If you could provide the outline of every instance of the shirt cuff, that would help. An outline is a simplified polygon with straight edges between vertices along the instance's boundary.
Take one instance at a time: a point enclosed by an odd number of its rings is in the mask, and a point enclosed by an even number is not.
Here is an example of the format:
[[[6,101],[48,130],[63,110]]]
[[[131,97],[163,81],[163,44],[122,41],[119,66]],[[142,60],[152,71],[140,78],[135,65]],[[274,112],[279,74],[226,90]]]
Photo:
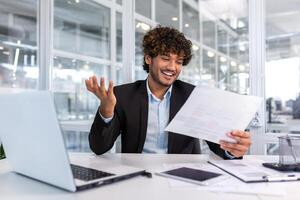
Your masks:
[[[99,114],[102,119],[105,123],[108,123],[113,119],[114,115],[112,117],[108,118],[103,117],[100,112],[99,110],[98,112]]]
[[[225,156],[230,159],[235,159],[236,157],[232,155],[227,151],[225,151]]]

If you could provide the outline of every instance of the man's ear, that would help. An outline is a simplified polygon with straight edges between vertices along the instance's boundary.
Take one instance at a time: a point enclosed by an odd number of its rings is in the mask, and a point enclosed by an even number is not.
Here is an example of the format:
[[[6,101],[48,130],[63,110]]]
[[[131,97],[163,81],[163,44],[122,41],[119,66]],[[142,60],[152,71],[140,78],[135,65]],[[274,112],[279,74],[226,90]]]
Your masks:
[[[145,55],[145,60],[146,64],[151,65],[152,63],[152,59],[149,55]]]

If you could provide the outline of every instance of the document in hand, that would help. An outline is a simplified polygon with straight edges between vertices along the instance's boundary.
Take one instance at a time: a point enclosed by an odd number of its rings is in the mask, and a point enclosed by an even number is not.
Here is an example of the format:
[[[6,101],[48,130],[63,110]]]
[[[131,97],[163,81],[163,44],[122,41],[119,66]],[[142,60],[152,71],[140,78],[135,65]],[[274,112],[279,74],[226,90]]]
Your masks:
[[[219,143],[219,140],[225,140],[231,142],[235,142],[234,140],[225,135],[226,133],[235,130],[244,130],[251,121],[262,102],[262,98],[248,95],[242,95],[230,92],[224,91],[220,89],[198,86],[193,91],[188,99],[166,128],[165,130],[193,137],[207,140],[215,143]]]

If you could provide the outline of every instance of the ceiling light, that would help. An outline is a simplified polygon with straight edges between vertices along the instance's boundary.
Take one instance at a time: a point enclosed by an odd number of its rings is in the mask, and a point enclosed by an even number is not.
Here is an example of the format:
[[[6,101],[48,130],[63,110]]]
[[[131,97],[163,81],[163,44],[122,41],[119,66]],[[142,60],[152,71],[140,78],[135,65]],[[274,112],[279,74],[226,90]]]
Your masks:
[[[209,51],[207,53],[208,58],[209,57],[214,57],[215,55],[213,52]]]
[[[82,67],[86,70],[89,70],[89,66],[90,65],[86,64]]]
[[[145,23],[141,23],[141,28],[146,31],[150,30],[150,25],[149,25]]]
[[[242,46],[239,46],[239,50],[242,51],[246,51],[246,47],[244,45],[240,45]]]
[[[171,17],[172,21],[178,21],[178,17],[172,17],[172,19]]]
[[[6,55],[10,55],[10,52],[8,51],[3,51],[3,54]]]
[[[231,61],[231,66],[236,67],[237,65],[238,64],[234,61]]]
[[[221,62],[226,62],[227,60],[225,57],[221,56],[220,59]]]
[[[244,72],[246,68],[245,65],[239,65],[239,71],[243,72],[243,70]]]
[[[5,48],[2,46],[0,46],[0,50],[3,50]]]
[[[138,28],[142,25],[141,24],[139,21],[136,25],[136,28]]]
[[[195,51],[199,50],[199,47],[197,45],[193,44],[192,47],[193,50]]]
[[[238,28],[237,27],[237,22],[238,24],[237,19],[236,17],[231,17],[230,20],[230,26],[234,29]]]
[[[187,24],[184,25],[187,29],[189,26],[188,22]]]
[[[75,3],[80,3],[80,0],[75,0]]]
[[[237,28],[241,28],[245,27],[245,23],[243,21],[239,20],[237,26],[239,27]]]

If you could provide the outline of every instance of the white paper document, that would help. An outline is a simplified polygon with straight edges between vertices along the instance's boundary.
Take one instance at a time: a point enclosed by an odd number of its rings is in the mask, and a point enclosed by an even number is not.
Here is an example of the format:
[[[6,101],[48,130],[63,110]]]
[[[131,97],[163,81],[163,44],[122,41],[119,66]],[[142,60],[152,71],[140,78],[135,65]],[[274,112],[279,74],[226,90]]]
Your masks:
[[[165,130],[168,131],[206,140],[217,143],[221,140],[225,140],[231,142],[236,142],[227,136],[226,133],[235,130],[244,130],[251,121],[262,102],[262,98],[256,96],[242,95],[230,92],[224,91],[220,89],[204,87],[199,86],[195,88],[186,102],[168,125]]]

